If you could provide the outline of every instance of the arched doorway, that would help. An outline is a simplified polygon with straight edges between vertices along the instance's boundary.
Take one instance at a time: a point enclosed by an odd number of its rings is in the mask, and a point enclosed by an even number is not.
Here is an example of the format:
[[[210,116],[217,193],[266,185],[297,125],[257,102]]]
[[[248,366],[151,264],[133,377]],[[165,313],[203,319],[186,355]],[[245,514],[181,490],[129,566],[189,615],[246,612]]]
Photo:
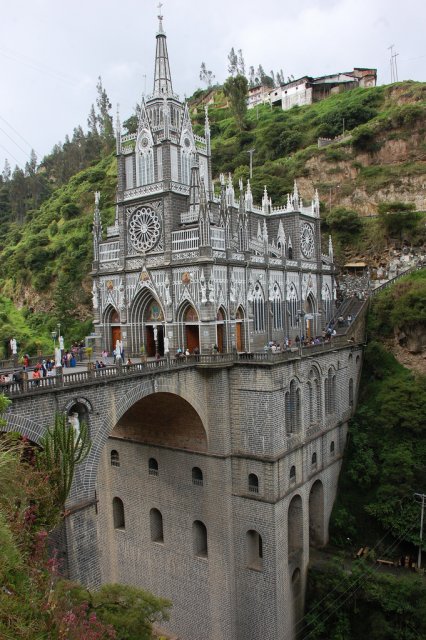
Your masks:
[[[158,354],[162,357],[164,354],[164,332],[162,323],[164,319],[161,307],[156,300],[152,300],[147,306],[145,316],[145,335],[146,355],[152,357]]]
[[[197,312],[192,305],[188,305],[182,310],[183,336],[183,347],[189,350],[190,353],[194,353],[194,350],[200,350],[199,327],[199,320]]]
[[[309,498],[309,542],[310,546],[319,547],[325,545],[324,516],[324,504],[323,485],[321,481],[317,480],[311,487]]]
[[[239,307],[236,313],[235,334],[236,348],[237,352],[242,352],[245,350],[244,331],[244,313],[241,307]]]
[[[225,313],[222,307],[217,311],[217,341],[216,343],[218,347],[219,352],[222,353],[226,351],[226,336]]]
[[[104,317],[105,333],[104,333],[106,345],[105,343],[104,347],[110,352],[114,350],[116,345],[117,341],[121,341],[121,328],[120,317],[118,312],[113,306],[108,306],[105,312]]]
[[[309,293],[306,300],[304,305],[305,315],[305,325],[304,329],[305,333],[305,337],[310,339],[318,334],[315,321],[316,315],[316,303],[313,294]]]
[[[163,327],[164,317],[164,313],[161,305],[148,288],[143,288],[137,295],[133,302],[129,313],[130,331],[130,350],[134,353],[140,353],[143,348],[147,356],[154,357],[157,353],[164,355],[164,331]]]

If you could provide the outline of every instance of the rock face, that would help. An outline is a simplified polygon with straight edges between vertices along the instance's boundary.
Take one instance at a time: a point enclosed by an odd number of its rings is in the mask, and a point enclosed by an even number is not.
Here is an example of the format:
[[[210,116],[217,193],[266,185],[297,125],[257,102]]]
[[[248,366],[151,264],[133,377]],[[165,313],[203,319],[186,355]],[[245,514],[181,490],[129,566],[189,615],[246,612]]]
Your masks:
[[[398,344],[413,354],[420,354],[426,352],[426,328],[423,322],[409,327],[398,327],[395,333]]]

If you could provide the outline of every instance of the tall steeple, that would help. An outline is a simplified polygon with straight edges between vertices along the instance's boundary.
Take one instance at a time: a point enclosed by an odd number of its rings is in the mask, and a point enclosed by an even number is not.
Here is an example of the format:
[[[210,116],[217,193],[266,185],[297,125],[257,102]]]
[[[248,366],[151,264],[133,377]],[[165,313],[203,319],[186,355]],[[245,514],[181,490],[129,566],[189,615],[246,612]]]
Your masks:
[[[161,13],[162,3],[160,2],[158,6],[159,10],[159,28],[156,37],[157,40],[156,49],[154,81],[153,97],[168,97],[173,95],[173,91],[170,70],[165,32],[164,32],[162,23],[163,17]]]

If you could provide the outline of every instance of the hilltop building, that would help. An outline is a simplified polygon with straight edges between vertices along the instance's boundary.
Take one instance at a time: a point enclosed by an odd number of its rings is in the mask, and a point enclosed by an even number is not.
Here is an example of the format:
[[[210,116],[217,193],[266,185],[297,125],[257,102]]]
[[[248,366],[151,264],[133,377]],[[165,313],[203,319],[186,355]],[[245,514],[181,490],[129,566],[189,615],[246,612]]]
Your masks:
[[[296,105],[300,106],[307,105],[320,101],[332,95],[360,87],[375,87],[377,82],[377,70],[366,68],[354,68],[353,71],[338,73],[317,77],[304,76],[286,83],[267,92],[261,86],[248,97],[248,109],[260,103],[267,103],[286,110]]]

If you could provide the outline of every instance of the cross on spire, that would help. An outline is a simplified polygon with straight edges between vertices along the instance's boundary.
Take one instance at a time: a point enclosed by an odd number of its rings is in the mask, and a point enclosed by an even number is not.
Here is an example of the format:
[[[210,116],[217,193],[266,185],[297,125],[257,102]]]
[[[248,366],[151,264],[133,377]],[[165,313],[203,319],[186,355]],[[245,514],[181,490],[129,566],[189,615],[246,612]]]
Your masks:
[[[158,5],[157,5],[159,12],[158,16],[157,16],[159,20],[159,33],[163,33],[162,19],[163,19],[162,9],[163,3],[160,1]]]

